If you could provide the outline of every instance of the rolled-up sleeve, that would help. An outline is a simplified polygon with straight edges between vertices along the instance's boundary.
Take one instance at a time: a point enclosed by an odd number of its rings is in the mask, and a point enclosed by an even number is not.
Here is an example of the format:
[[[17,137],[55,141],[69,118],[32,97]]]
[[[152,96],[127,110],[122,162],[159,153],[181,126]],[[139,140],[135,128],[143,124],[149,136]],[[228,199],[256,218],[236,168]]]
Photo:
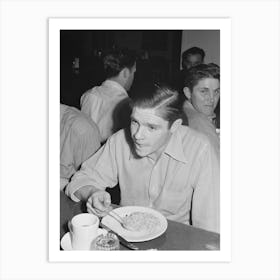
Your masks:
[[[70,182],[66,187],[65,192],[71,199],[75,201],[79,201],[79,199],[75,196],[75,192],[81,188],[85,186],[93,186],[96,188],[103,190],[107,187],[113,187],[117,184],[118,180],[115,152],[115,143],[113,135],[111,138],[109,138],[105,145],[100,148],[96,153],[83,163],[80,170],[74,174]]]
[[[192,204],[192,225],[197,227],[216,232],[220,232],[220,168],[218,159],[214,150],[212,146],[208,144],[204,148],[201,153],[199,159],[197,163],[197,176],[194,188]]]

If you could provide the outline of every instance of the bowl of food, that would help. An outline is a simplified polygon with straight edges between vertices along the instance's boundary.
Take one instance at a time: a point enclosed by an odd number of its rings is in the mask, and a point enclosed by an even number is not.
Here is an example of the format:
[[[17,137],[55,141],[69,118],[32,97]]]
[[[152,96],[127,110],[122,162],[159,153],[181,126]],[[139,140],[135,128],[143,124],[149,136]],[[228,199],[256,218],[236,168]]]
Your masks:
[[[102,224],[103,224],[117,233],[123,237],[127,240],[131,242],[138,242],[147,241],[155,238],[163,234],[166,230],[168,225],[167,220],[161,213],[151,208],[138,206],[126,206],[124,207],[120,207],[113,210],[116,213],[121,217],[126,226],[125,228],[115,219],[109,215],[105,216],[102,220]]]

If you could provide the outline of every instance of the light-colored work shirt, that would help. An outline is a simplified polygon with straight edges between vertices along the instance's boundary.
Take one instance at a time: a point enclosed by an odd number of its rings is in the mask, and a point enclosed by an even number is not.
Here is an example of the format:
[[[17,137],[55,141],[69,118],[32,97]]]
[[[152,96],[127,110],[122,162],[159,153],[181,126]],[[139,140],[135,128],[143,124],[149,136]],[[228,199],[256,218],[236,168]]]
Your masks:
[[[186,115],[188,119],[188,126],[194,129],[203,134],[207,137],[214,148],[215,151],[217,155],[218,159],[220,159],[220,140],[219,133],[217,133],[217,130],[212,118],[209,118],[205,115],[197,111],[189,101],[185,101],[184,103],[183,110]]]
[[[81,111],[90,117],[97,125],[99,129],[101,136],[102,142],[106,141],[109,136],[110,136],[119,129],[122,128],[120,122],[117,115],[118,107],[125,99],[129,99],[126,90],[118,83],[114,81],[110,80],[106,80],[100,86],[94,87],[83,94],[81,98]]]
[[[70,179],[75,172],[80,168],[81,164],[91,156],[99,149],[100,145],[100,136],[98,128],[91,119],[90,119],[76,108],[60,104],[60,189],[63,189]]]
[[[134,155],[132,146],[127,140],[125,130],[121,130],[109,138],[105,145],[93,156],[84,163],[81,168],[73,177],[66,189],[66,194],[75,201],[79,201],[74,193],[83,186],[91,185],[103,190],[107,187],[114,187],[118,182],[121,190],[121,206],[133,205],[150,207],[159,211],[169,219],[212,231],[219,232],[219,162],[213,149],[206,137],[186,126],[180,126],[172,135],[164,151],[156,163],[149,157],[138,158]]]

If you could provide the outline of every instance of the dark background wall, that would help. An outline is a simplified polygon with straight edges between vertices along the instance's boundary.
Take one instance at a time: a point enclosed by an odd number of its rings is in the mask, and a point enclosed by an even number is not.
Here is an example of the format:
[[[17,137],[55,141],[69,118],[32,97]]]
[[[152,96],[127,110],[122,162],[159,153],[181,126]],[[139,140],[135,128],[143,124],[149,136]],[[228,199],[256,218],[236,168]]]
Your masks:
[[[172,81],[175,75],[180,68],[180,60],[181,46],[182,30],[61,30],[60,35],[60,51],[61,79],[60,90],[61,94],[60,99],[62,103],[80,108],[80,97],[86,90],[101,83],[104,79],[102,68],[102,56],[105,50],[115,47],[124,47],[135,51],[139,57],[137,64],[137,70],[134,85],[146,78],[151,78],[160,81]]]

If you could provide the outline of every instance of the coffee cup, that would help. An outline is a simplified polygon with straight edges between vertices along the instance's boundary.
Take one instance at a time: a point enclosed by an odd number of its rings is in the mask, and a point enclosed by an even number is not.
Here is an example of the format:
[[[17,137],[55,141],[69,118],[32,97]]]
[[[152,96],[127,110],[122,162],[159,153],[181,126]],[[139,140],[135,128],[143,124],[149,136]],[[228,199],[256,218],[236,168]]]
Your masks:
[[[83,213],[77,215],[73,217],[71,221],[69,221],[68,226],[70,231],[72,247],[73,250],[90,250],[92,241],[98,236],[99,231],[98,229],[99,225],[99,221],[98,217],[92,214],[87,213]]]

